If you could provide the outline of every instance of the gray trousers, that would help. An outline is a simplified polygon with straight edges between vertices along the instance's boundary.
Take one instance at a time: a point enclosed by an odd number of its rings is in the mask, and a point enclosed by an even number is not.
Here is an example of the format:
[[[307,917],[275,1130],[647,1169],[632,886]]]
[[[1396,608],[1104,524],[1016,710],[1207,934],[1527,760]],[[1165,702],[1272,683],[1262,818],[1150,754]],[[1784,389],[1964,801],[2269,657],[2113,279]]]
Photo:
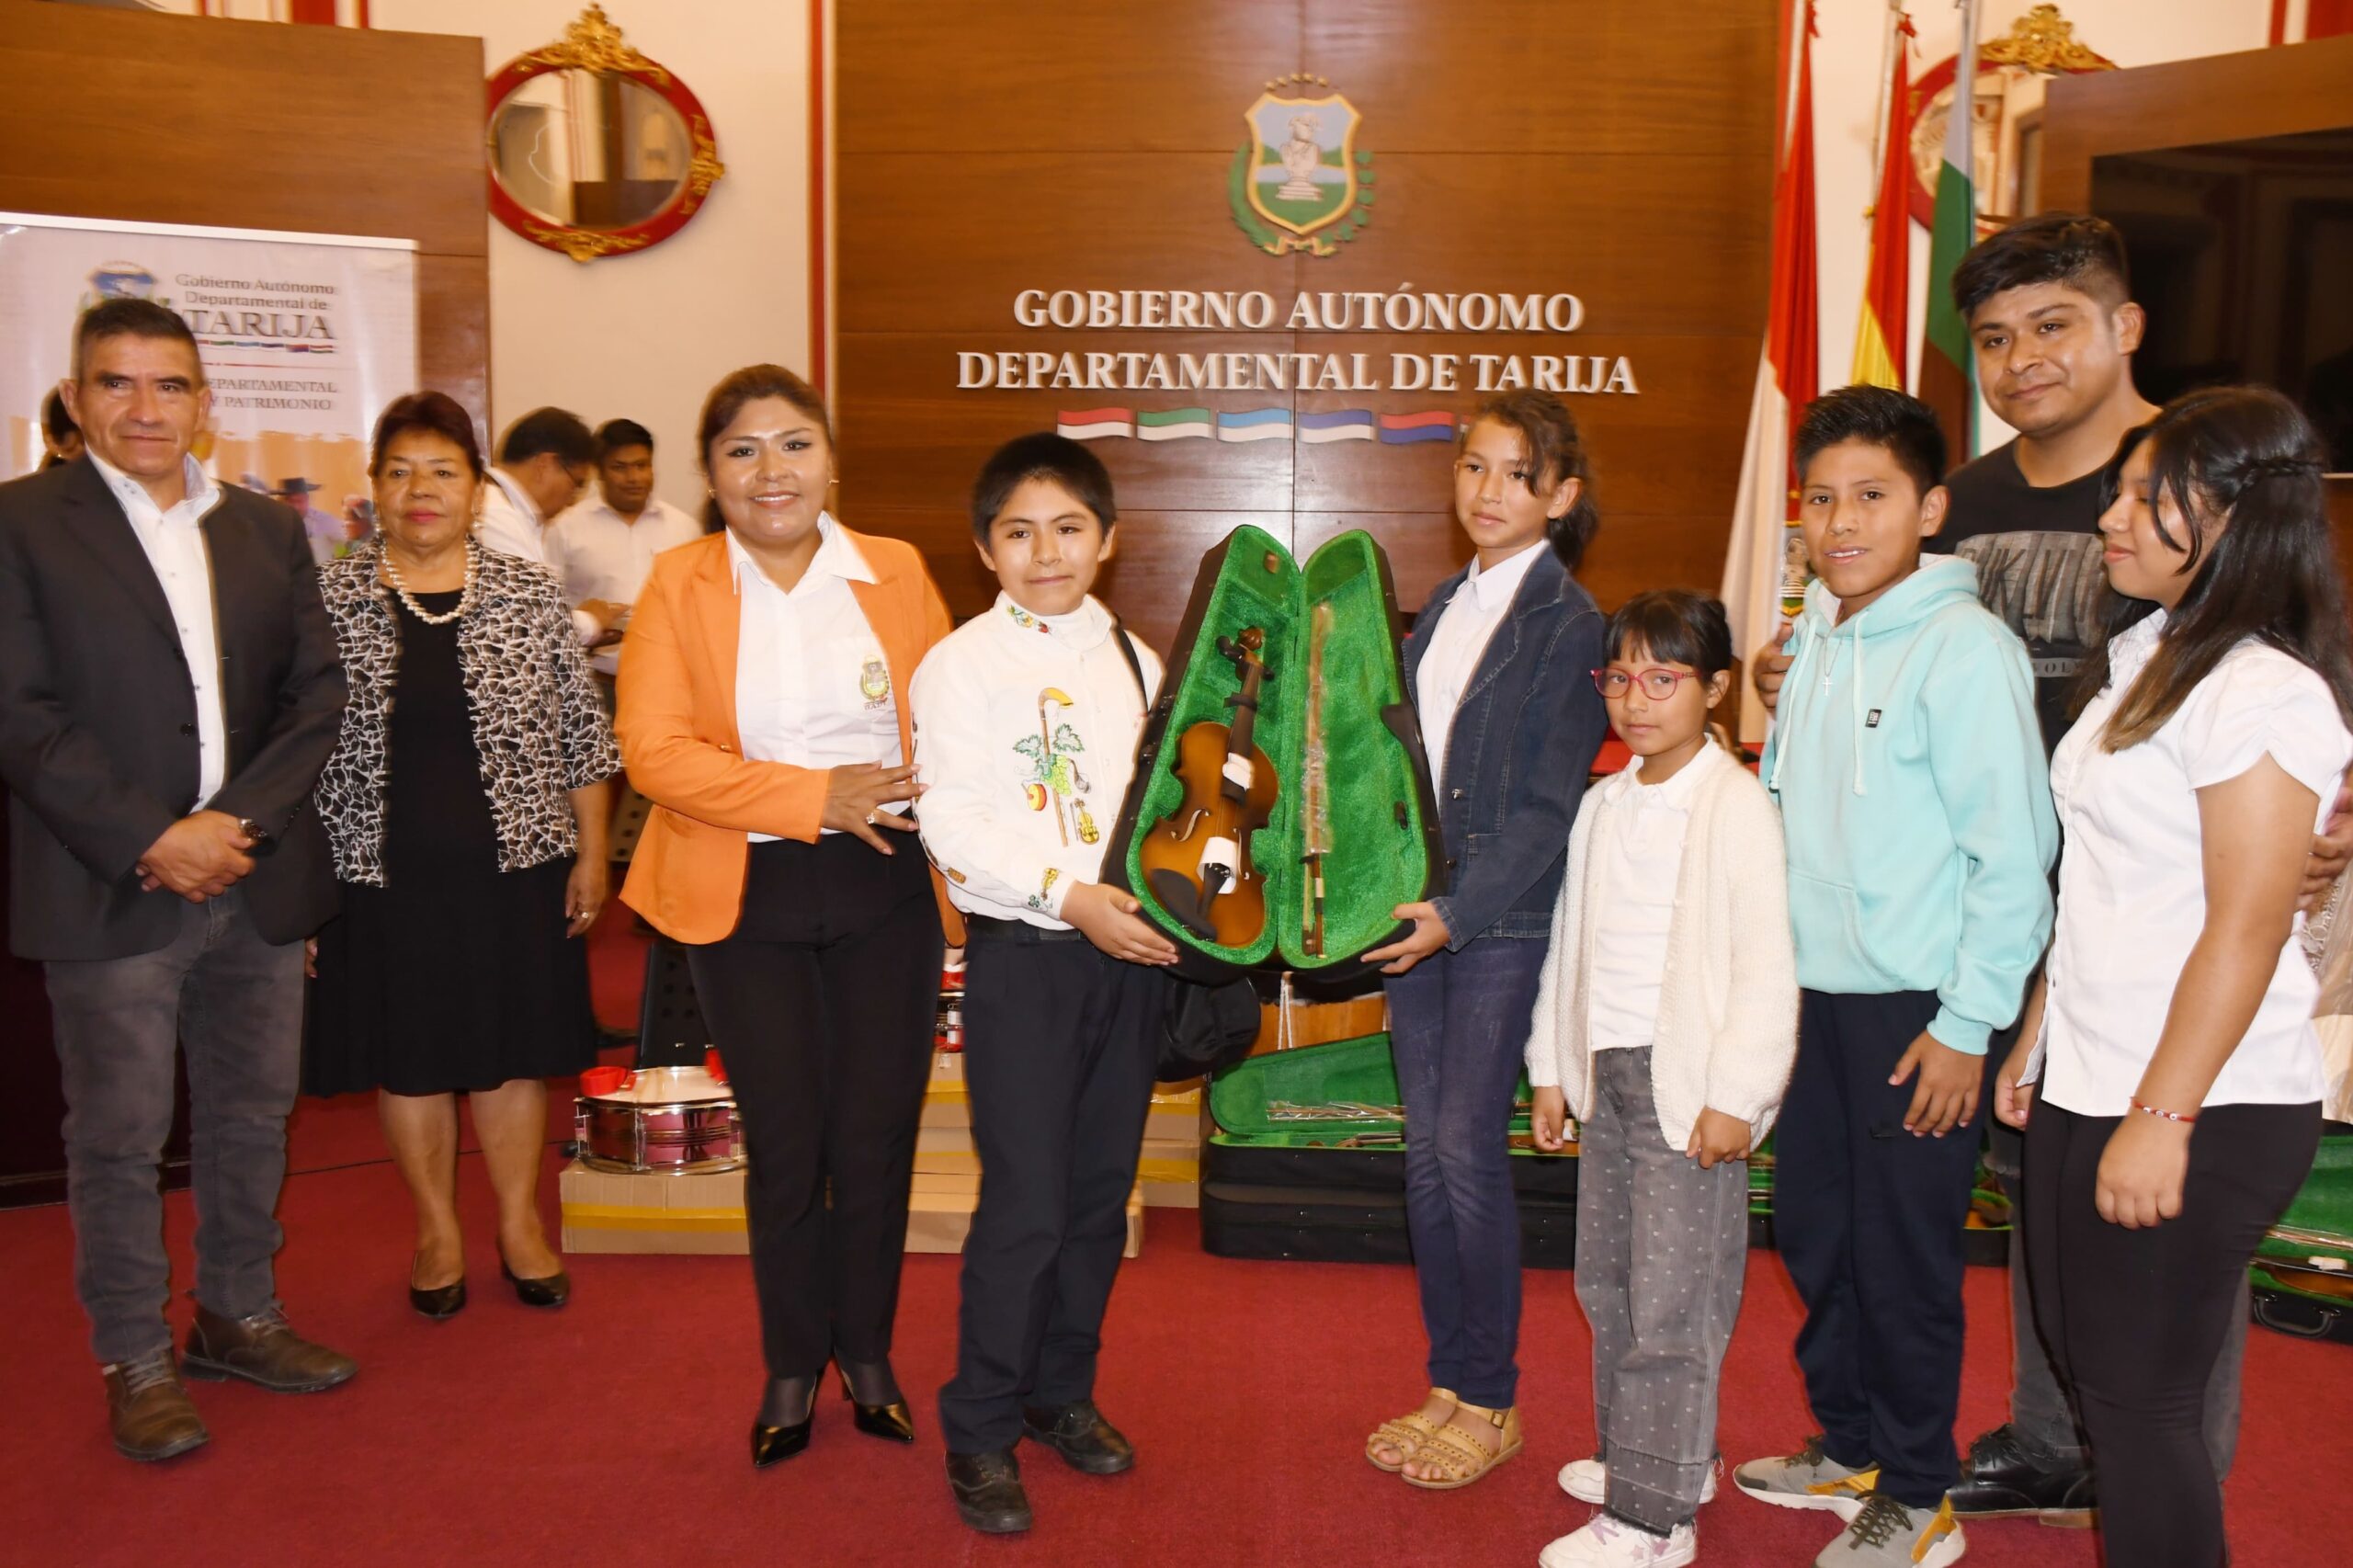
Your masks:
[[[2021,1166],[2023,1137],[2018,1130],[1992,1121],[1984,1163],[2001,1179],[2013,1205],[2008,1246],[2010,1314],[2014,1358],[2011,1422],[2024,1448],[2056,1467],[2086,1464],[2088,1453],[2066,1391],[2062,1386],[2032,1312],[2020,1217],[2024,1208]],[[2218,1480],[2227,1479],[2234,1461],[2239,1426],[2242,1369],[2250,1311],[2243,1287],[2241,1305],[2234,1318],[2206,1389],[2203,1425],[2205,1443]]]
[[[165,948],[124,959],[47,962],[45,971],[67,1111],[63,1123],[77,1293],[93,1326],[93,1350],[101,1365],[135,1360],[170,1347],[164,1311],[171,1291],[158,1169],[174,1115],[175,1050],[185,1047],[190,1092],[198,1301],[222,1317],[242,1318],[276,1305],[272,1260],[283,1239],[275,1211],[285,1172],[285,1123],[298,1092],[304,995],[301,944],[269,945],[254,929],[240,891],[199,905],[183,903],[179,934]]]
[[[1721,1162],[1707,1171],[1667,1141],[1659,1125],[1651,1086],[1651,1048],[1596,1051],[1595,1095],[1580,1131],[1575,1289],[1592,1328],[1597,1432],[1608,1474],[1608,1511],[1659,1533],[1693,1520],[1705,1480],[1715,1460],[1719,1369],[1737,1316],[1745,1281],[1748,1196],[1746,1162]]]

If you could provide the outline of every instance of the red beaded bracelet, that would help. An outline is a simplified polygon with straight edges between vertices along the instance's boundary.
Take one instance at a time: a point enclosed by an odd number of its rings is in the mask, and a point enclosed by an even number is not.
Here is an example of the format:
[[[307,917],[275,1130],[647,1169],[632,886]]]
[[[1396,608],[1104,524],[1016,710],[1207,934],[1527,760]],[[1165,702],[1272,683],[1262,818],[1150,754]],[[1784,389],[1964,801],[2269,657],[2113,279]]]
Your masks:
[[[2150,1105],[2134,1096],[2131,1098],[2129,1103],[2133,1109],[2171,1121],[2186,1125],[2194,1123],[2197,1119],[2196,1114],[2184,1114]]]

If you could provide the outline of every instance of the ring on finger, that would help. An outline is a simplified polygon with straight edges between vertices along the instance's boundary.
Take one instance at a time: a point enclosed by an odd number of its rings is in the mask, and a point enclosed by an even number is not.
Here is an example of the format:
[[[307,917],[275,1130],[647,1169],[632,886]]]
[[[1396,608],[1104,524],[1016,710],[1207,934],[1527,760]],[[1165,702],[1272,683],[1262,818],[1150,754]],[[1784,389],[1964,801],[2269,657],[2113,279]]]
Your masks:
[[[864,820],[867,825],[873,826],[877,824],[877,812],[870,810],[864,815]]]

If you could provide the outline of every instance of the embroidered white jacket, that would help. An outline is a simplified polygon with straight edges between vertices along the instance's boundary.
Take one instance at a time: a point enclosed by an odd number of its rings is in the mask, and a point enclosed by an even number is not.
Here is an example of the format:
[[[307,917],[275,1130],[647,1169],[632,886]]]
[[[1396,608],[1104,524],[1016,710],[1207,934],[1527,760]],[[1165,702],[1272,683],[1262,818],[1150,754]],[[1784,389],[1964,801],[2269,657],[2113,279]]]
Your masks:
[[[933,646],[908,685],[923,793],[916,811],[925,848],[948,881],[950,902],[969,914],[1060,928],[1063,899],[1074,884],[1096,880],[1129,782],[1144,713],[1161,678],[1162,663],[1140,640],[1133,640],[1147,689],[1143,694],[1111,634],[1111,615],[1092,597],[1070,615],[1042,620],[1001,594],[991,609]]]
[[[1687,1144],[1699,1110],[1710,1108],[1749,1121],[1758,1141],[1770,1128],[1795,1059],[1799,994],[1787,901],[1787,870],[1779,815],[1764,786],[1727,755],[1710,749],[1688,765],[1711,769],[1693,797],[1669,926],[1652,1059],[1652,1085],[1661,1130],[1678,1151]],[[1592,845],[1634,782],[1630,769],[1588,790],[1570,837],[1566,871],[1555,912],[1526,1056],[1531,1085],[1562,1085],[1573,1114],[1588,1115],[1594,1092],[1587,1038],[1593,930],[1609,913],[1597,904],[1599,877]]]

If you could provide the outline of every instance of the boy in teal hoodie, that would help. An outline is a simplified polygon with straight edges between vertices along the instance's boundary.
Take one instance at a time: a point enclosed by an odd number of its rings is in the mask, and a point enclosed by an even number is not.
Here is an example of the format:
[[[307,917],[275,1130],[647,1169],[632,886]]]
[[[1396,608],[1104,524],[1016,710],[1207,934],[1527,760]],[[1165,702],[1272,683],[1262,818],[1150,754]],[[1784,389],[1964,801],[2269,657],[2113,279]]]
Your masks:
[[[2056,831],[2025,647],[1978,599],[1972,562],[1920,553],[1945,517],[1944,440],[1930,409],[1892,390],[1857,386],[1828,393],[1805,409],[1797,436],[1802,526],[1813,571],[1763,771],[1783,811],[1801,1004],[1801,1047],[1775,1140],[1775,1240],[1808,1312],[1796,1348],[1821,1436],[1794,1455],[1740,1466],[1741,1490],[1769,1504],[1838,1512],[1847,1528],[1816,1561],[1825,1568],[1938,1568],[1961,1557],[1965,1543],[1944,1496],[1959,1474],[1953,1437],[1963,1336],[1962,1242],[1976,1160],[1975,1114],[1988,1033],[2011,1022],[2051,930]]]

